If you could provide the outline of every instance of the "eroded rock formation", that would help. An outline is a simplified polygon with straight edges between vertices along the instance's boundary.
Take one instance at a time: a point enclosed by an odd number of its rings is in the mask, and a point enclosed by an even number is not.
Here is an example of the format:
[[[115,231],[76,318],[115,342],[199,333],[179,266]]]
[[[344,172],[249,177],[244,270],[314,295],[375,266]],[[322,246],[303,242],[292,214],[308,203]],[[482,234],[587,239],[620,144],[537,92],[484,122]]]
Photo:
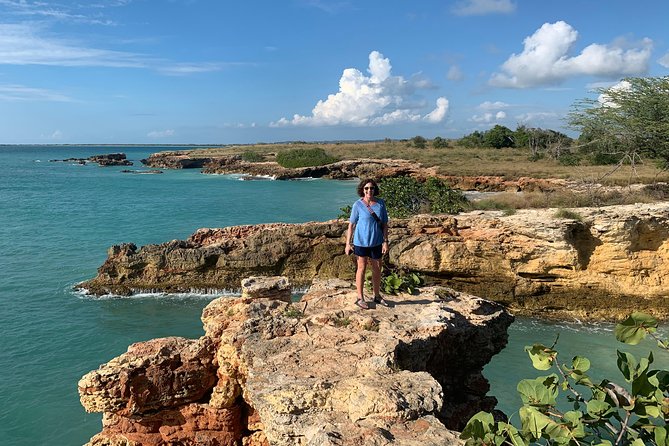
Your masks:
[[[81,164],[96,163],[100,166],[104,167],[109,166],[131,166],[134,164],[129,160],[128,160],[125,153],[113,153],[109,154],[96,155],[86,158],[71,158],[60,160],[49,160],[52,162],[68,162]]]
[[[507,217],[497,211],[468,213],[455,216],[417,216],[412,219],[391,221],[389,262],[393,265],[416,270],[457,289],[505,303],[518,313],[595,319],[617,318],[633,309],[650,311],[658,317],[669,318],[669,206],[665,203],[579,209],[581,220],[555,218],[555,209],[523,210]],[[304,286],[314,278],[353,278],[354,264],[343,254],[345,221],[330,221],[321,223],[260,225],[199,230],[188,239],[138,248],[132,244],[113,246],[97,277],[79,286],[96,294],[128,294],[141,290],[184,291],[195,289],[234,289],[242,278],[251,275],[286,275],[295,285]]]
[[[471,415],[481,409],[492,410],[496,399],[485,396],[489,385],[481,374],[482,368],[506,343],[511,316],[499,305],[467,294],[450,291],[448,300],[440,299],[436,288],[422,288],[420,295],[392,297],[395,307],[362,311],[353,304],[356,294],[352,284],[341,281],[327,281],[314,285],[298,304],[280,299],[250,297],[214,299],[202,312],[205,334],[201,339],[166,338],[135,344],[124,354],[84,376],[79,383],[81,401],[87,411],[104,411],[102,432],[91,439],[89,446],[192,444],[205,445],[436,445],[461,444],[456,432]],[[253,279],[256,292],[263,287],[261,279]],[[267,288],[278,289],[275,279]]]

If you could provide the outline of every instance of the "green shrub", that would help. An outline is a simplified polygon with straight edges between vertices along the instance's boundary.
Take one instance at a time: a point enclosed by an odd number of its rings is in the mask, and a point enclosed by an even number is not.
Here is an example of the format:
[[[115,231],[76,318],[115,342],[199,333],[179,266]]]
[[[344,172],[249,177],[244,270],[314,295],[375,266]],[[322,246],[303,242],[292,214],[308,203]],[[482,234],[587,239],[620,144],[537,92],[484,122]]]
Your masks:
[[[554,373],[532,379],[524,379],[519,382],[517,388],[523,403],[518,412],[520,427],[504,421],[496,421],[491,413],[479,412],[470,419],[460,435],[466,446],[501,445],[517,446],[534,445],[578,446],[583,445],[627,445],[636,446],[668,444],[667,415],[669,411],[669,371],[650,369],[654,360],[652,352],[645,358],[638,359],[629,353],[617,350],[617,364],[623,378],[628,384],[627,388],[608,379],[595,383],[587,373],[592,363],[585,357],[577,356],[567,363],[559,364],[556,349],[557,340],[551,347],[538,344],[525,347],[534,368],[543,371],[553,369]],[[662,349],[668,350],[667,342],[656,336],[657,321],[647,314],[634,313],[615,327],[615,337],[621,342],[632,345],[637,344],[648,335],[654,338]],[[565,411],[557,405],[561,391],[565,393],[572,410]]]
[[[467,198],[460,192],[452,189],[443,181],[436,178],[430,178],[423,182],[411,177],[403,176],[404,177],[386,178],[382,179],[379,185],[386,204],[389,216],[395,218],[401,218],[421,213],[446,213],[455,214],[465,209]]]
[[[556,218],[567,219],[571,219],[575,220],[580,221],[582,220],[582,216],[578,213],[577,212],[562,208],[560,208],[555,212],[554,217]]]
[[[252,151],[246,151],[241,154],[241,158],[243,161],[250,162],[261,162],[265,159],[259,153]]]
[[[557,159],[559,163],[560,164],[564,166],[576,166],[580,164],[580,157],[577,155],[569,153],[566,153],[562,155]]]
[[[333,163],[339,161],[336,157],[330,155],[321,148],[316,147],[309,149],[294,149],[278,153],[276,157],[277,163],[283,167],[288,168],[293,168],[319,166]]]
[[[340,208],[340,213],[337,217],[337,219],[344,220],[349,220],[352,209],[352,205],[348,205]]]
[[[380,290],[387,294],[397,295],[401,292],[406,292],[413,295],[421,285],[422,286],[425,282],[424,277],[419,273],[402,269],[384,268],[382,271],[382,275],[380,285]],[[368,270],[366,274],[365,286],[372,291],[372,273]]]

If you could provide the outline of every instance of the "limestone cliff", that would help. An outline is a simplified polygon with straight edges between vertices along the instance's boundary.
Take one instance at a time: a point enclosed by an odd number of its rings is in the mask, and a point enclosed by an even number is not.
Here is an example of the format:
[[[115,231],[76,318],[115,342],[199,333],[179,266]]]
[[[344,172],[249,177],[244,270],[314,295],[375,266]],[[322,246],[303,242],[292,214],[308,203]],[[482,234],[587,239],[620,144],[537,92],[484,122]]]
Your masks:
[[[517,313],[559,317],[595,318],[616,318],[634,309],[649,311],[661,318],[669,317],[669,208],[666,203],[580,209],[581,220],[557,218],[554,209],[520,211],[507,217],[500,212],[473,212],[456,216],[417,216],[411,219],[391,221],[389,262],[393,265],[419,271],[454,288],[507,304]],[[251,275],[286,275],[297,285],[306,285],[314,278],[354,278],[353,260],[343,254],[346,223],[342,221],[299,224],[274,224],[199,230],[187,240],[143,247],[127,244],[112,247],[96,278],[79,286],[96,294],[127,294],[142,290],[187,291],[193,289],[235,289],[241,278]]]
[[[481,374],[482,367],[505,346],[511,317],[501,306],[467,294],[450,291],[448,300],[439,299],[436,288],[424,288],[418,296],[402,295],[391,299],[395,307],[362,311],[353,304],[356,294],[351,283],[332,281],[318,283],[297,303],[291,303],[286,279],[270,277],[268,287],[260,277],[248,281],[241,298],[220,298],[211,302],[202,313],[206,335],[197,340],[166,338],[131,345],[127,352],[84,376],[79,383],[80,399],[86,410],[104,412],[102,432],[91,439],[89,446],[137,446],[182,444],[215,445],[438,445],[461,444],[456,432],[473,413],[494,408],[495,398],[485,397],[489,385]]]

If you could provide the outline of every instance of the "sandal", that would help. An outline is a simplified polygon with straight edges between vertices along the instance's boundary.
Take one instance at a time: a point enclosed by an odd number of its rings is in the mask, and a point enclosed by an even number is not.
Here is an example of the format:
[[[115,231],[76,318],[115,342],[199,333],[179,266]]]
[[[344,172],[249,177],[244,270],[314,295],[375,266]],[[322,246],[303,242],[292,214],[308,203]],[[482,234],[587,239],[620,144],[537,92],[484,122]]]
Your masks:
[[[375,298],[374,296],[374,303],[385,307],[391,307],[390,303],[380,296],[376,296]]]
[[[369,307],[367,303],[363,298],[360,298],[355,301],[355,305],[356,305],[360,308],[365,310],[369,309]]]

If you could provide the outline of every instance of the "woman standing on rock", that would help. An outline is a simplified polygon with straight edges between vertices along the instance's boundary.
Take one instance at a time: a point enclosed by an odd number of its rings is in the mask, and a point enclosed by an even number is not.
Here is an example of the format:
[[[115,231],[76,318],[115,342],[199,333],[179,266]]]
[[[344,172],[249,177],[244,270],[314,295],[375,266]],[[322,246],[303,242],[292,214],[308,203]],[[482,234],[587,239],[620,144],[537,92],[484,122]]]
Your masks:
[[[386,306],[390,306],[380,295],[381,263],[381,257],[388,252],[388,217],[385,202],[379,198],[379,188],[375,180],[362,180],[357,187],[357,193],[362,198],[353,204],[347,232],[345,252],[348,256],[353,251],[357,257],[356,285],[358,297],[355,304],[363,309],[369,309],[368,305],[364,298],[364,283],[367,264],[371,265],[374,297],[374,303]]]

